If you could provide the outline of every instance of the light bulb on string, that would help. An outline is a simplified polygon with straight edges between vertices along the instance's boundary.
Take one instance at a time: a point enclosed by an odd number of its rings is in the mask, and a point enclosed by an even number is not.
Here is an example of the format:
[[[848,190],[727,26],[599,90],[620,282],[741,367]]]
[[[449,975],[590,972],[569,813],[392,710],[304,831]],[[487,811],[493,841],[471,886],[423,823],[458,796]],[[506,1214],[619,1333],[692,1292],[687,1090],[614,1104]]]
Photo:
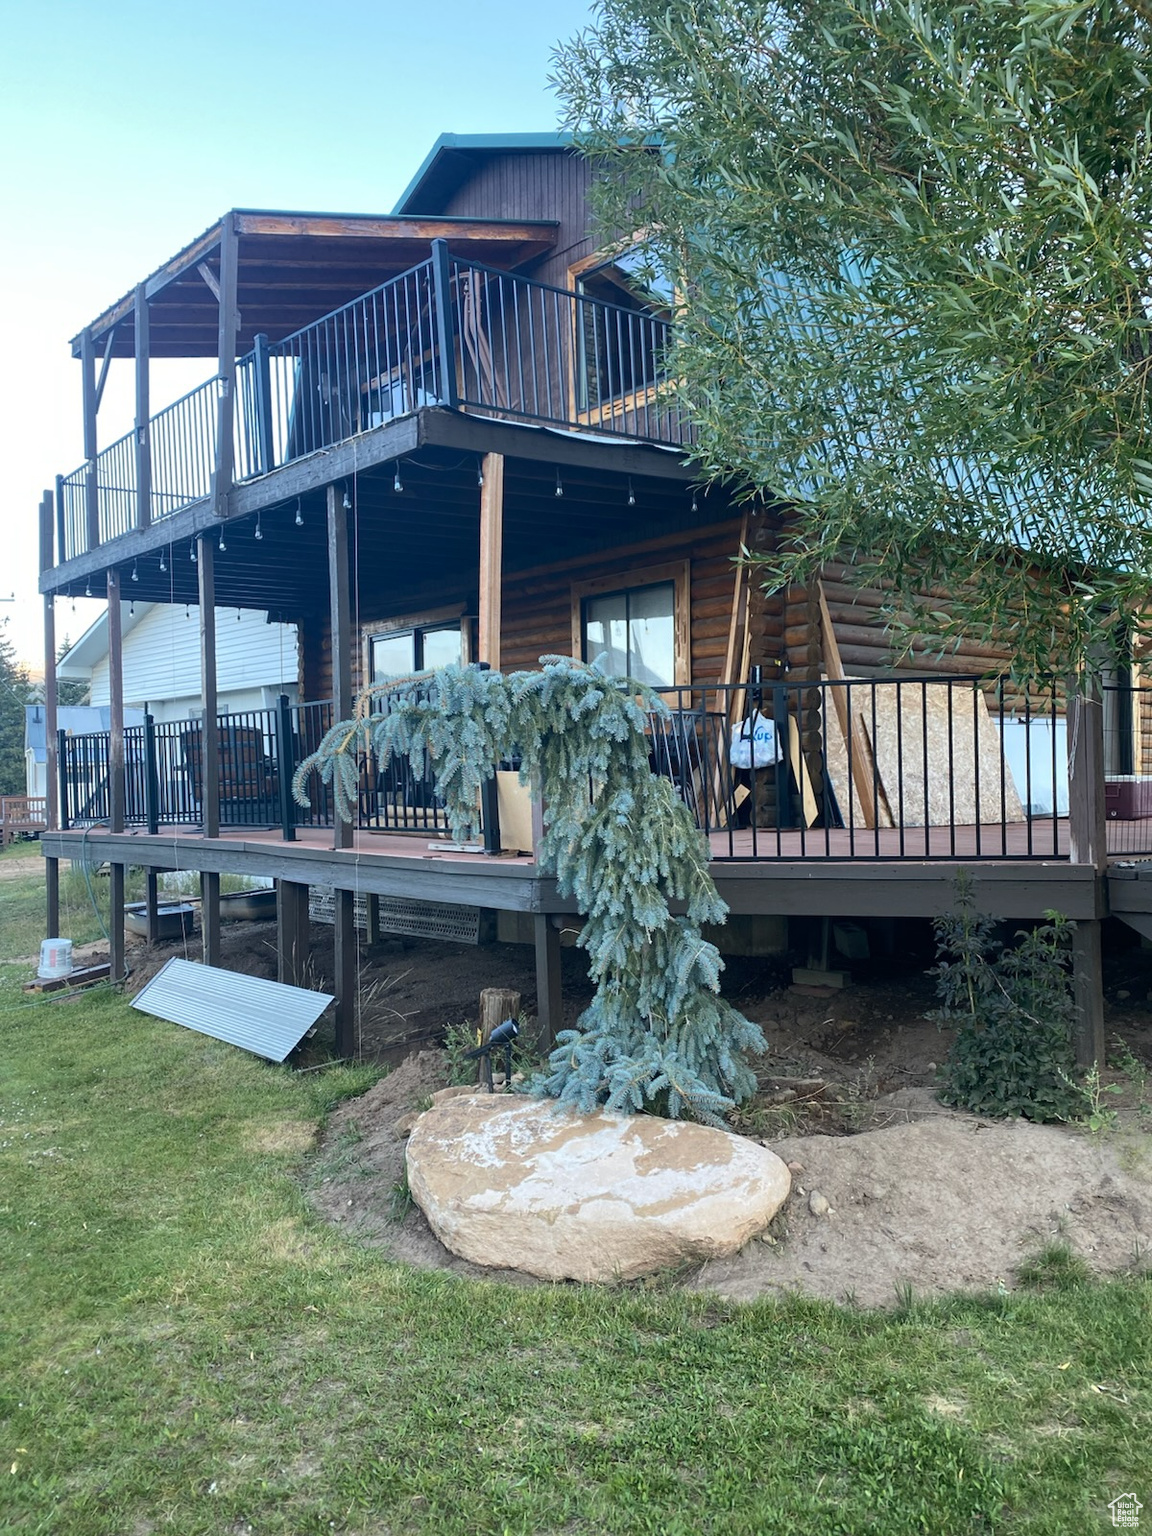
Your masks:
[[[556,472],[555,499],[563,498],[564,492],[559,469],[557,468]]]
[[[134,616],[135,609],[134,604],[134,598],[130,600],[129,609],[129,615],[130,617]]]
[[[255,540],[259,541],[263,539],[260,514],[258,512],[257,516],[254,536]]]
[[[90,581],[90,577],[86,579],[85,597],[91,598],[92,595]]]
[[[631,477],[628,480],[627,503],[630,508],[636,506],[636,499],[633,488]]]
[[[302,511],[301,498],[298,497],[294,521],[296,527],[304,527],[304,522]]]
[[[342,503],[344,510],[352,510],[352,502],[347,489],[344,490]]]
[[[131,575],[131,580],[137,583],[139,579],[136,559],[134,559]]]
[[[696,489],[694,487],[692,491],[691,510],[692,513],[698,513],[698,502]]]
[[[398,460],[395,466],[393,489],[396,494],[402,493],[404,488],[402,483],[400,471],[400,461]]]
[[[159,560],[159,570],[161,574],[166,573],[168,568],[164,551],[161,549]]]
[[[484,484],[483,461],[482,459],[477,459],[477,483],[478,487],[482,488]]]
[[[224,530],[222,525],[218,543],[218,549],[221,553],[226,551],[226,545],[224,535]]]
[[[195,539],[190,540],[189,555],[191,563],[197,563],[197,556]]]

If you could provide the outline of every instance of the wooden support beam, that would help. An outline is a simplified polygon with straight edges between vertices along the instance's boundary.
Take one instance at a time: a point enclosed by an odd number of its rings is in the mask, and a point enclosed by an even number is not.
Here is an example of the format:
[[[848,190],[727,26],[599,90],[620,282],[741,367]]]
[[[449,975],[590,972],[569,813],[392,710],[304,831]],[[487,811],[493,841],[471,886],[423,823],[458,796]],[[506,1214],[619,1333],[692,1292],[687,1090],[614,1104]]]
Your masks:
[[[488,664],[495,671],[500,670],[501,654],[503,503],[504,497],[504,455],[489,452],[483,457],[482,482],[480,493],[479,611],[479,634],[478,661]]]
[[[548,913],[535,913],[534,920],[538,1032],[538,1046],[543,1053],[552,1050],[557,1032],[563,1027],[561,952],[559,930]]]
[[[59,827],[58,699],[54,597],[48,593],[43,600],[44,692],[46,747],[46,825],[50,831]],[[42,573],[52,567],[55,525],[53,496],[45,490],[40,506],[40,568]]]
[[[113,985],[122,982],[126,976],[124,905],[125,901],[125,864],[114,861],[109,865],[109,920],[108,925],[109,939],[110,977]]]
[[[200,871],[202,953],[205,965],[219,967],[221,958],[220,873],[212,871]]]
[[[850,708],[849,689],[845,686],[835,686],[827,690],[831,695],[850,763],[851,774],[864,827],[870,829],[876,827],[876,811],[872,773],[870,769],[871,753],[859,722]],[[825,670],[830,683],[843,684],[846,678],[822,582],[817,582],[824,653]]]
[[[352,666],[352,647],[354,642],[350,596],[347,512],[343,504],[343,493],[336,485],[329,485],[327,491],[327,546],[334,716],[337,721],[351,717],[353,707]],[[334,848],[350,848],[353,842],[353,824],[337,816],[334,831]]]
[[[146,899],[145,904],[146,936],[149,946],[157,943],[159,938],[158,891],[158,874],[155,868],[149,867],[146,871]]]
[[[213,486],[214,512],[219,517],[226,516],[233,477],[234,447],[233,435],[236,376],[236,357],[239,316],[237,297],[238,275],[238,240],[233,215],[227,215],[222,223],[221,232],[218,307],[218,371],[221,381],[218,409],[217,452]]]
[[[107,572],[109,728],[108,765],[109,785],[109,824],[111,832],[123,832],[125,823],[125,775],[122,618],[119,571],[113,568]]]
[[[1074,994],[1077,1013],[1075,1035],[1077,1065],[1083,1069],[1105,1064],[1104,1000],[1102,979],[1101,922],[1097,919],[1079,919],[1073,931],[1072,948]]]
[[[216,651],[215,592],[215,541],[212,533],[198,537],[198,582],[201,666],[202,721],[201,726],[201,803],[204,836],[213,838],[219,835],[220,778]]]
[[[151,522],[151,453],[150,430],[150,312],[145,286],[140,283],[135,290],[134,311],[136,478],[136,528],[147,529]]]
[[[336,887],[334,891],[334,939],[335,1045],[337,1057],[353,1060],[358,1054],[357,950],[357,937],[355,927],[354,892]]]
[[[59,879],[59,860],[49,856],[45,861],[46,915],[46,927],[45,938],[60,938],[60,902]]]
[[[1071,863],[1090,865],[1101,873],[1107,866],[1107,824],[1105,799],[1103,709],[1098,679],[1083,677],[1070,681],[1068,688],[1069,848]]]
[[[91,330],[87,327],[80,336],[80,356],[82,375],[83,449],[86,464],[85,481],[86,547],[89,552],[95,550],[100,542],[98,489],[95,462],[98,454],[97,405],[94,344]]]
[[[310,940],[309,903],[309,888],[307,884],[278,878],[276,882],[277,905],[277,980],[289,985],[306,986],[307,980]]]
[[[101,405],[111,363],[116,334],[120,322],[118,321],[106,335],[99,374],[95,383],[95,408],[97,413]]]

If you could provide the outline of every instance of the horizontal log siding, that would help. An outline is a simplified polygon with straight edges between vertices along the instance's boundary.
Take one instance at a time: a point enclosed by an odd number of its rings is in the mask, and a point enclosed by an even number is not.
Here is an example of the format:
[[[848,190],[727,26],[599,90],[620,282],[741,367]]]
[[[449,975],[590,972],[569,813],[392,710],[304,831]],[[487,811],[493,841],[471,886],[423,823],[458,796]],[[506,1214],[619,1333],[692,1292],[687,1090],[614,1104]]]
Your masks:
[[[622,587],[629,585],[631,576],[649,567],[687,559],[691,564],[691,678],[695,684],[712,685],[721,679],[727,648],[735,578],[734,560],[739,548],[739,523],[735,521],[686,535],[675,544],[662,539],[649,551],[632,552],[626,556],[600,555],[553,572],[523,573],[506,577],[504,584],[501,659],[504,670],[533,669],[543,654],[570,654],[572,646],[572,584],[619,574]],[[778,654],[782,630],[782,614],[766,615],[760,640],[774,654]]]

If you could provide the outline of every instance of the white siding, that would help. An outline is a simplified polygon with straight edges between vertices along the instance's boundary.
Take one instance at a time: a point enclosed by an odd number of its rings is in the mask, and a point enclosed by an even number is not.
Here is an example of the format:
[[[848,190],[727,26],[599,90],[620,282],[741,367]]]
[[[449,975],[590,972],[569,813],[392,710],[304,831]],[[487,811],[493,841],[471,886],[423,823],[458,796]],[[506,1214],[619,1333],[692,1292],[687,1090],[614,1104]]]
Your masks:
[[[186,718],[200,707],[199,613],[196,607],[161,604],[152,607],[123,638],[124,704],[141,708],[147,702],[158,720]],[[293,625],[267,623],[263,612],[240,610],[218,609],[216,616],[217,646],[217,683],[221,712],[269,706],[282,690],[295,696],[297,669],[296,629]],[[108,704],[108,660],[106,655],[93,667],[91,701],[95,705]]]

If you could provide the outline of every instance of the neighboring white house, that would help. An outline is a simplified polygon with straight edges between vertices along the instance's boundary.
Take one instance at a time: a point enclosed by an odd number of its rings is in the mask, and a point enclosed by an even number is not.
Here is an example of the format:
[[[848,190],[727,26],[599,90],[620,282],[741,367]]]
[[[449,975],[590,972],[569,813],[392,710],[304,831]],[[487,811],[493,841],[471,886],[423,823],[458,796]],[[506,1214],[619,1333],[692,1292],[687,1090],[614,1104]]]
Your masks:
[[[45,705],[39,703],[25,706],[25,736],[26,792],[29,796],[45,797],[47,790],[46,769],[47,765]],[[106,732],[110,729],[110,709],[106,706],[75,705],[59,707],[57,724],[59,729],[71,735],[82,735]],[[142,724],[143,716],[139,710],[125,707],[125,724],[130,726]]]
[[[199,611],[195,605],[136,603],[133,611],[123,605],[123,686],[125,706],[149,711],[159,723],[199,717],[201,706]],[[281,692],[297,702],[297,638],[294,624],[269,623],[261,611],[216,609],[217,686],[220,714],[274,707]],[[108,620],[105,612],[57,663],[57,675],[62,679],[89,682],[92,707],[109,704]]]

